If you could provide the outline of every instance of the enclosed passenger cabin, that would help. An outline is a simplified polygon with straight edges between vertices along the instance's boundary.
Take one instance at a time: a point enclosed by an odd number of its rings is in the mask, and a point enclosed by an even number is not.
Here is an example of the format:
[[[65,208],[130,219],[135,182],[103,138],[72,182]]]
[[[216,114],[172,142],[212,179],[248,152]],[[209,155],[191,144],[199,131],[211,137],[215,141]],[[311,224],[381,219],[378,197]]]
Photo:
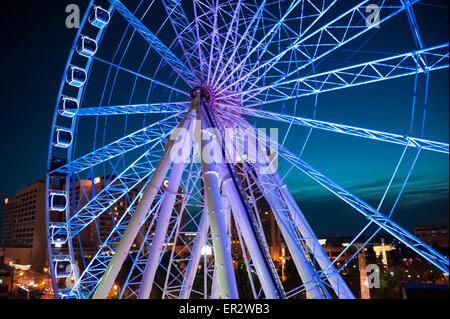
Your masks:
[[[67,193],[60,191],[62,192],[52,192],[49,196],[49,210],[52,211],[65,211],[68,205]]]
[[[67,97],[63,96],[59,104],[59,114],[66,117],[73,118],[78,112],[79,108],[79,104],[77,99]]]
[[[54,258],[54,262],[55,276],[57,279],[63,278],[67,278],[71,275],[72,271],[72,265],[70,256],[57,256]]]
[[[49,228],[50,230],[50,234],[51,244],[57,246],[55,247],[59,247],[64,244],[67,243],[68,239],[69,236],[67,227],[62,223],[52,223]]]
[[[65,289],[60,289],[58,292],[61,299],[79,299],[77,295],[73,292],[71,288],[63,288]]]
[[[71,144],[73,139],[72,132],[70,129],[58,128],[57,127],[54,137],[53,143],[55,147],[66,148],[68,148]]]
[[[97,44],[95,40],[88,37],[81,35],[77,43],[76,49],[78,53],[79,54],[85,57],[89,58],[93,56],[97,51]]]
[[[74,66],[70,66],[66,78],[66,82],[70,85],[76,87],[82,87],[85,83],[87,79],[87,75],[85,70],[81,68]]]
[[[110,15],[108,11],[98,6],[93,6],[89,15],[89,22],[93,25],[101,29],[103,28],[109,23],[110,19]]]

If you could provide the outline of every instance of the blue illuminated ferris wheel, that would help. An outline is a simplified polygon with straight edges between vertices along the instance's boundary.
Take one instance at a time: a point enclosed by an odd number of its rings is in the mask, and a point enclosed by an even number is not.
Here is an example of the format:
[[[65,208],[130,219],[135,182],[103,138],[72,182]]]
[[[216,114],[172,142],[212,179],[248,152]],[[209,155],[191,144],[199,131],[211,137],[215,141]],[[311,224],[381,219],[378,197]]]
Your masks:
[[[427,102],[432,94],[431,76],[448,67],[448,43],[439,41],[447,9],[431,1],[405,0],[293,0],[285,1],[263,0],[121,0],[91,0],[68,58],[54,115],[47,173],[47,219],[49,259],[56,298],[126,298],[235,299],[245,296],[270,299],[304,297],[316,299],[338,298],[351,299],[355,297],[345,278],[346,267],[379,232],[388,234],[441,272],[448,274],[448,259],[395,222],[395,209],[418,160],[424,153],[448,159],[448,144],[425,138]],[[391,169],[378,202],[371,203],[340,185],[337,180],[346,173],[326,174],[313,166],[315,151],[327,148],[326,140],[337,137],[350,143],[349,147],[375,148],[378,153],[399,154],[390,164]],[[341,218],[342,225],[360,217],[361,230],[337,258],[330,259],[307,219],[316,212],[301,211],[302,197],[290,193],[309,181],[331,193],[353,213]],[[390,103],[380,103],[374,111],[370,104],[386,100],[382,92],[401,80],[412,84],[401,88],[394,112]],[[287,281],[277,267],[284,267],[288,258],[292,263],[295,274]],[[422,29],[423,20],[432,15],[436,27]],[[359,118],[365,108],[371,109],[374,121]],[[261,133],[256,127],[276,128],[279,135]],[[374,93],[363,102],[361,91],[372,89]],[[339,165],[339,160],[330,155],[328,163]],[[359,112],[347,107],[346,103],[357,104]],[[340,257],[350,253],[351,257],[340,263]],[[393,187],[400,180],[400,190]],[[278,243],[274,233],[281,235]]]

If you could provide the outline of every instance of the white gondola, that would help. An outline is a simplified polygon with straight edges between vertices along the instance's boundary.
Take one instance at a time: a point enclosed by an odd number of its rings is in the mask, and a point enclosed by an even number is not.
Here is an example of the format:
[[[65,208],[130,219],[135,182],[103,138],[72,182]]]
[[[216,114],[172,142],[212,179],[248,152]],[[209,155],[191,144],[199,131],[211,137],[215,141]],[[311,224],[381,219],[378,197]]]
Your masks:
[[[66,192],[61,191],[59,192],[54,192],[50,193],[49,198],[49,210],[52,211],[65,211],[68,205],[68,201]]]
[[[77,296],[76,292],[73,292],[71,288],[63,288],[65,289],[60,289],[58,292],[61,298],[64,299],[78,299]]]
[[[65,223],[52,223],[49,228],[50,230],[50,238],[52,245],[55,245],[55,247],[62,247],[60,246],[66,244],[69,238],[68,229],[64,224]]]
[[[76,87],[82,87],[85,83],[87,79],[87,74],[85,70],[81,68],[74,66],[70,66],[66,78],[66,82],[70,85]]]
[[[98,6],[94,6],[91,10],[89,17],[89,22],[93,25],[101,29],[107,25],[109,23],[110,19],[110,15],[108,11]]]
[[[68,278],[72,273],[72,264],[70,256],[57,256],[54,258],[54,262],[55,276],[57,279],[64,278]]]
[[[57,128],[54,135],[54,139],[53,143],[55,147],[64,148],[68,148],[72,143],[73,138],[72,131],[69,129],[61,128]]]
[[[77,99],[67,97],[63,96],[59,104],[59,108],[58,110],[60,115],[63,116],[73,118],[78,112],[79,108],[79,104]]]
[[[85,57],[89,58],[93,56],[97,51],[97,44],[95,40],[88,37],[81,35],[77,43],[76,49],[78,53],[79,54]]]

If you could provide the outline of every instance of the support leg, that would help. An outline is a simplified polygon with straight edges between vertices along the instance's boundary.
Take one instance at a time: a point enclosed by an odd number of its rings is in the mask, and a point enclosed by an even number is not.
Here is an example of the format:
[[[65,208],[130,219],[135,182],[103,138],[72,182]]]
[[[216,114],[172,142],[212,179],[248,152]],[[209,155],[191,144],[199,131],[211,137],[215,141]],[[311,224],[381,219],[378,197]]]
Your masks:
[[[185,166],[185,162],[181,161],[173,164],[168,184],[161,207],[160,212],[148,257],[147,263],[143,274],[143,278],[138,297],[140,299],[148,299],[152,289],[155,276],[157,269],[158,269],[160,257],[171,217],[178,192],[180,183]],[[186,143],[192,144],[191,136],[186,136],[182,137],[183,145]],[[192,132],[193,123],[188,123],[188,131]],[[191,147],[188,147],[190,155]]]
[[[181,163],[173,164],[172,171],[170,175],[168,187],[167,187],[161,207],[159,217],[157,221],[156,227],[143,276],[142,283],[139,292],[138,299],[148,299],[150,296],[156,271],[159,265],[160,257],[165,239],[177,194],[181,178],[185,165]]]
[[[115,254],[111,261],[109,262],[108,267],[99,284],[93,297],[93,299],[106,299],[123,264],[142,225],[146,215],[154,202],[155,197],[161,186],[164,178],[169,170],[171,164],[170,157],[170,151],[178,135],[170,137],[172,138],[167,142],[165,151],[146,189],[142,198],[139,203],[129,224],[123,235]],[[185,128],[191,120],[192,112],[188,112],[188,113],[180,124],[179,127]]]
[[[200,261],[202,248],[205,247],[207,240],[207,235],[209,227],[209,218],[207,214],[207,208],[202,214],[199,226],[197,235],[195,239],[193,248],[191,253],[191,257],[187,266],[184,279],[180,293],[180,299],[189,299],[197,271]]]
[[[257,274],[267,299],[275,299],[279,298],[276,287],[274,283],[270,272],[268,268],[263,255],[256,239],[254,235],[253,230],[247,217],[245,211],[242,201],[232,179],[228,173],[227,175],[225,169],[221,167],[220,172],[223,178],[223,185],[224,191],[229,197],[234,218],[239,226],[246,245],[249,250],[249,252],[255,266]]]
[[[233,265],[231,257],[231,244],[226,229],[226,225],[224,216],[222,212],[222,207],[220,191],[219,176],[217,172],[216,162],[204,158],[204,151],[207,146],[207,142],[218,138],[206,130],[211,127],[204,113],[202,102],[198,93],[192,103],[196,106],[198,118],[201,122],[201,131],[202,135],[201,146],[201,155],[203,175],[204,187],[208,205],[211,232],[214,249],[214,255],[218,271],[219,285],[222,299],[238,299],[238,294]]]
[[[297,228],[307,244],[309,248],[313,253],[315,258],[321,267],[325,272],[324,274],[327,278],[339,299],[354,299],[354,296],[350,289],[332,264],[323,248],[320,244],[313,230],[306,219],[286,185],[282,180],[278,173],[275,173],[269,176],[265,175],[265,178],[272,180],[277,187],[285,201],[288,208],[292,215],[295,226]],[[271,163],[268,165],[273,165],[267,155],[262,150],[258,150],[259,155],[264,163]],[[268,171],[275,171],[272,166]],[[261,178],[260,174],[256,174]]]
[[[229,198],[222,193],[222,209],[225,219],[227,231],[230,237],[231,237],[231,229],[230,231],[231,223],[231,216]],[[214,268],[214,272],[213,277],[211,293],[211,299],[220,299],[220,291],[217,272],[217,263]]]
[[[275,216],[276,221],[285,241],[294,262],[301,278],[304,284],[308,284],[306,287],[308,297],[312,299],[323,299],[325,296],[321,289],[319,281],[320,280],[302,248],[298,242],[298,239],[294,229],[287,218],[287,208],[276,194],[264,190],[263,186],[259,185]],[[254,144],[253,147],[256,149],[260,162],[255,164],[256,172],[261,168],[261,159],[268,159],[264,149],[261,149],[258,145]],[[270,185],[272,182],[267,174],[260,174],[258,177],[262,184]],[[256,143],[256,138],[254,141],[250,141],[250,143]]]

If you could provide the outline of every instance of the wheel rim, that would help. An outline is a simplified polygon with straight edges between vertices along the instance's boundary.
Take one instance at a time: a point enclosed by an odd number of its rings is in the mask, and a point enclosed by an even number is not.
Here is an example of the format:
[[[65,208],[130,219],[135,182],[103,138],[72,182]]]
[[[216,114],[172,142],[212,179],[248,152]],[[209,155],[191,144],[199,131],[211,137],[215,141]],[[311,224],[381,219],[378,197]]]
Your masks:
[[[313,298],[353,298],[340,274],[353,258],[340,265],[330,261],[317,245],[318,241],[306,219],[296,223],[303,214],[288,191],[283,193],[284,179],[295,170],[303,173],[367,219],[360,233],[350,241],[350,248],[367,231],[369,239],[351,253],[354,258],[381,229],[403,243],[444,273],[448,273],[448,259],[390,219],[423,151],[448,156],[448,144],[424,138],[424,125],[414,131],[418,77],[425,75],[428,90],[430,73],[448,68],[448,43],[427,46],[421,37],[415,14],[416,1],[381,1],[377,7],[368,7],[366,1],[347,7],[334,1],[254,2],[229,1],[220,3],[195,1],[187,8],[181,7],[178,1],[141,2],[134,8],[128,8],[126,2],[110,1],[109,17],[91,1],[69,56],[58,98],[51,138],[47,179],[48,201],[47,206],[48,242],[55,295],[60,298],[92,298],[98,292],[124,234],[164,154],[165,142],[190,109],[193,87],[201,87],[208,96],[207,108],[222,129],[233,126],[252,129],[251,118],[279,125],[285,137],[279,142],[268,140],[287,168],[268,178],[249,173],[252,167],[244,163],[241,171],[230,170],[234,175],[238,198],[242,200],[242,211],[248,211],[249,226],[236,226],[237,212],[224,214],[232,239],[240,243],[237,251],[247,272],[252,297],[270,296],[274,298],[294,297],[304,293]],[[154,297],[173,298],[217,298],[225,294],[220,269],[214,269],[214,257],[219,251],[212,235],[200,217],[207,213],[201,161],[185,164],[170,211],[164,239],[152,262],[154,267],[150,286]],[[304,152],[313,141],[312,131],[329,132],[396,145],[402,152],[377,208],[371,206],[305,161]],[[410,136],[317,120],[318,99],[321,95],[403,77],[415,78]],[[148,257],[155,229],[165,203],[171,179],[167,171],[162,177],[165,181],[155,195],[124,265],[120,262],[115,270],[124,269],[104,290],[103,297],[139,298],[143,278],[148,272]],[[259,189],[274,214],[301,278],[299,285],[292,289],[285,289],[275,270],[264,237],[258,199],[252,187]],[[416,47],[400,53],[364,52],[352,47],[353,42],[364,40],[361,47],[379,32],[375,24],[367,24],[367,13],[383,10],[379,21],[382,31],[385,24],[401,15],[408,18]],[[380,210],[401,168],[410,159],[394,204],[384,214]],[[295,152],[287,136],[296,132],[296,127],[303,127],[306,133]],[[75,99],[80,105],[78,112],[59,111],[64,97]],[[97,43],[97,51],[80,52],[79,44],[84,35]],[[102,46],[103,41],[114,41],[114,27],[124,31],[115,49]],[[344,56],[344,66],[334,66],[331,56],[338,53]],[[193,280],[201,259],[203,285]],[[347,63],[354,55],[369,56],[364,63]],[[159,7],[166,15],[148,26]],[[206,258],[198,249],[215,248],[215,254]],[[203,238],[201,248],[190,235]],[[309,109],[300,102],[312,97]],[[67,207],[61,204],[61,195],[67,196]],[[60,158],[68,163],[56,164],[51,161]],[[292,225],[283,225],[282,218],[289,219]],[[60,131],[65,129],[71,133],[70,137]],[[251,248],[252,235],[257,243]],[[92,10],[100,10],[93,19]],[[298,116],[304,110],[310,116]],[[161,270],[167,270],[168,276],[161,275]],[[268,287],[277,290],[272,296]]]

